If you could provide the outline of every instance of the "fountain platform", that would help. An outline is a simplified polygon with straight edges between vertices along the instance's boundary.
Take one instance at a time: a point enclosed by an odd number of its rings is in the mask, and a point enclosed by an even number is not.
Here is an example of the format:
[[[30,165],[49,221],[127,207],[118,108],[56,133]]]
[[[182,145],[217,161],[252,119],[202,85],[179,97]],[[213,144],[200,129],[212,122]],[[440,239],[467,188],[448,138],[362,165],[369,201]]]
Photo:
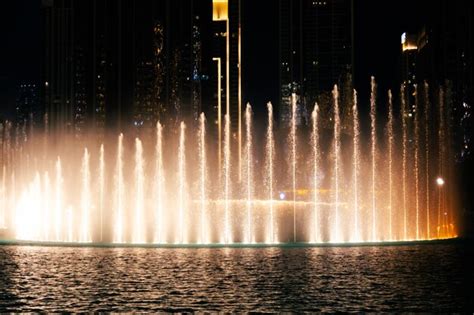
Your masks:
[[[10,245],[19,246],[61,247],[98,248],[164,248],[175,249],[186,248],[190,249],[209,248],[207,249],[216,248],[301,248],[334,247],[356,247],[379,246],[393,246],[441,244],[450,244],[454,242],[462,242],[466,239],[458,237],[451,238],[424,240],[371,241],[357,242],[331,242],[319,243],[297,242],[271,243],[233,243],[229,244],[217,243],[204,244],[192,243],[183,244],[169,243],[158,244],[152,243],[137,244],[127,243],[94,242],[92,243],[68,242],[33,241],[13,240],[0,240],[0,246],[6,246]]]

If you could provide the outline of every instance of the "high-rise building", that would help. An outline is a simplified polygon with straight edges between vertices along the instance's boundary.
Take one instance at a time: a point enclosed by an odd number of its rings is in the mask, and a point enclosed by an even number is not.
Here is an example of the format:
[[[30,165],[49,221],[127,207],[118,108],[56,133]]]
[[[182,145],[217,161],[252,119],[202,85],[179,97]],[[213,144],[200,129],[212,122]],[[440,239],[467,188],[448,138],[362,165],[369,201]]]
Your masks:
[[[43,0],[42,4],[43,30],[43,43],[44,47],[43,52],[42,93],[45,110],[49,117],[49,126],[54,130],[59,132],[70,131],[73,125],[74,111],[74,67],[73,23],[73,10],[69,1],[63,1]]]
[[[212,35],[213,49],[211,54],[215,67],[211,77],[211,81],[216,93],[214,93],[214,110],[210,112],[210,118],[217,123],[219,162],[221,161],[221,148],[225,115],[229,115],[230,129],[235,140],[238,162],[238,169],[241,170],[242,144],[242,84],[241,80],[242,74],[241,49],[241,0],[212,0]]]
[[[16,102],[16,123],[21,124],[25,124],[29,126],[40,125],[42,118],[42,110],[40,106],[39,87],[34,83],[23,83],[18,86]]]
[[[209,51],[202,43],[208,41],[212,19],[211,0],[181,0],[145,1],[121,0],[114,1],[100,0],[43,0],[44,65],[42,79],[42,99],[49,117],[49,126],[52,131],[83,133],[91,130],[102,135],[106,129],[114,133],[131,127],[154,126],[158,119],[165,121],[196,120],[200,112],[208,107],[206,83],[212,62]]]
[[[415,100],[415,94],[417,83],[418,83],[416,75],[416,66],[418,50],[417,43],[418,42],[416,34],[407,34],[405,31],[401,36],[401,81],[406,91],[405,94],[405,100],[408,111],[407,115],[409,115],[409,117],[413,117],[414,112]]]
[[[409,90],[406,96],[408,102],[412,107],[414,103],[413,94],[415,84],[421,85],[426,81],[435,89],[442,87],[449,96],[446,100],[448,106],[452,112],[450,124],[462,128],[452,128],[454,135],[453,149],[457,160],[461,160],[470,154],[471,150],[470,122],[473,98],[473,42],[474,33],[473,28],[473,4],[469,1],[461,1],[454,3],[450,3],[443,1],[435,1],[427,10],[423,20],[424,26],[415,34],[402,33],[402,51],[401,60],[402,82]]]
[[[280,121],[284,124],[288,123],[291,116],[291,93],[297,93],[299,120],[301,124],[308,119],[307,107],[313,105],[322,95],[330,93],[334,84],[344,85],[346,80],[351,77],[353,70],[353,5],[352,0],[279,0],[279,76],[280,102],[279,111]]]
[[[221,87],[220,95],[221,99],[221,110],[219,114],[216,110],[217,116],[221,115],[221,121],[223,116],[229,114],[232,128],[232,130],[237,131],[241,122],[241,92],[241,11],[241,0],[213,0],[212,7],[212,37],[213,45],[212,56],[215,62],[215,66],[212,77],[215,84],[215,88],[217,88],[217,79],[220,79]],[[218,91],[215,95],[217,104]],[[222,77],[217,78],[218,71]],[[216,68],[220,65],[220,69]]]

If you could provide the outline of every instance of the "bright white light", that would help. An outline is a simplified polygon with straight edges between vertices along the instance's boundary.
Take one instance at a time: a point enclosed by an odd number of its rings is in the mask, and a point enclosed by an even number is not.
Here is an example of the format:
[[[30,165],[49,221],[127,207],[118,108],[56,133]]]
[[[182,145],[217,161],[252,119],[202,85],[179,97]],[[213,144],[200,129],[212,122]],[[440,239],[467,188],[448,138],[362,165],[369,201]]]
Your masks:
[[[406,32],[404,32],[401,36],[401,44],[404,44],[406,41]]]
[[[284,192],[281,192],[279,195],[280,199],[283,200],[284,200],[286,196]]]
[[[443,178],[439,177],[436,179],[436,182],[438,186],[443,186],[445,182]]]

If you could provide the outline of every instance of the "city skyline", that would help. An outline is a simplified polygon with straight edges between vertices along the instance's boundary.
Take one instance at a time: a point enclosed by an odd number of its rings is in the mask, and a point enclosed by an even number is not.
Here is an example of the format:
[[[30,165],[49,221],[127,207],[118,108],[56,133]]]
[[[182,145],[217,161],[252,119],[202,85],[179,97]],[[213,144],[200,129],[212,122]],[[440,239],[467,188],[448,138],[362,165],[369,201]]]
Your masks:
[[[259,65],[267,70],[273,67],[278,62],[276,54],[266,53],[268,57],[261,59],[264,52],[260,49],[251,49],[260,41],[271,43],[268,50],[278,50],[278,46],[273,38],[277,38],[276,19],[278,8],[276,1],[273,6],[269,3],[263,3],[250,9],[243,0],[242,8],[243,12],[242,19],[243,46],[242,55],[244,69],[243,74],[244,81],[243,85],[243,102],[251,101],[257,109],[263,108],[268,100],[278,105],[278,84],[274,78],[279,76],[276,73],[263,80],[261,72],[265,73],[265,71],[255,71],[255,65]],[[387,35],[381,35],[382,29],[370,31],[377,36],[361,36],[372,29],[365,16],[373,16],[372,11],[366,7],[362,10],[357,1],[354,5],[355,73],[355,86],[360,92],[362,98],[367,100],[367,93],[361,87],[368,87],[371,74],[376,77],[381,89],[385,90],[389,88],[396,89],[398,73],[398,67],[392,63],[382,63],[377,59],[370,58],[374,45],[369,39],[370,37],[390,43],[391,50],[384,54],[391,60],[399,59],[399,39],[402,32],[417,32],[423,25],[423,21],[416,21],[412,17],[420,14],[423,5],[419,4],[404,14],[408,17],[402,22],[397,22],[398,25],[387,25],[386,31]],[[11,95],[16,94],[14,90],[16,84],[31,83],[38,83],[40,61],[31,56],[21,63],[29,66],[32,71],[21,70],[13,72],[8,70],[11,65],[5,64],[1,75],[6,84],[7,90],[2,97],[7,100],[6,103],[13,103]],[[36,26],[39,19],[38,15],[30,5],[22,14],[30,14],[31,18],[24,25],[18,27],[26,33],[34,34],[38,31]],[[40,43],[33,40],[31,53],[40,49]],[[11,111],[7,110],[2,113],[12,120]],[[28,73],[27,78],[21,78],[21,72]],[[259,25],[263,20],[264,24],[255,30],[254,25]],[[17,4],[13,8],[21,9],[21,4]],[[255,91],[266,91],[263,96]],[[387,80],[386,73],[392,73],[396,76],[390,75]],[[263,38],[258,34],[269,34]],[[1,53],[9,56],[9,51]],[[392,68],[388,72],[380,70]],[[258,14],[263,11],[269,14]],[[23,55],[29,52],[23,50]],[[253,32],[248,31],[251,27]],[[261,33],[258,29],[262,29]],[[7,80],[11,77],[15,78]]]

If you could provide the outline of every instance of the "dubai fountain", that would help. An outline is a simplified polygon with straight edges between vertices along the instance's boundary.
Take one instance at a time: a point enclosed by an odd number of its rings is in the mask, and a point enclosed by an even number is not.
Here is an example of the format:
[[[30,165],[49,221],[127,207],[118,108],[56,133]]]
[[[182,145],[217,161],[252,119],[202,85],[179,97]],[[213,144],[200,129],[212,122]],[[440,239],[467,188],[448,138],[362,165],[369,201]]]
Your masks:
[[[89,138],[69,138],[61,140],[45,132],[27,134],[27,128],[6,123],[2,127],[3,162],[0,197],[0,225],[13,242],[64,244],[148,244],[152,246],[185,246],[218,244],[224,246],[259,244],[302,244],[391,242],[442,239],[456,236],[456,212],[446,189],[439,183],[449,178],[450,165],[446,150],[448,134],[443,89],[436,94],[436,107],[430,99],[428,84],[416,90],[414,104],[407,104],[405,88],[400,89],[400,106],[395,107],[389,90],[386,114],[379,114],[375,82],[372,77],[370,104],[367,113],[359,108],[357,93],[346,95],[347,103],[343,105],[336,85],[327,111],[316,103],[306,124],[302,124],[296,96],[292,95],[288,126],[275,127],[272,103],[267,104],[267,119],[257,127],[251,105],[247,105],[244,114],[242,156],[238,158],[230,116],[225,115],[222,146],[217,146],[214,125],[202,114],[187,126],[184,122],[166,124],[157,122],[154,131],[139,137],[121,134],[111,139]]]

